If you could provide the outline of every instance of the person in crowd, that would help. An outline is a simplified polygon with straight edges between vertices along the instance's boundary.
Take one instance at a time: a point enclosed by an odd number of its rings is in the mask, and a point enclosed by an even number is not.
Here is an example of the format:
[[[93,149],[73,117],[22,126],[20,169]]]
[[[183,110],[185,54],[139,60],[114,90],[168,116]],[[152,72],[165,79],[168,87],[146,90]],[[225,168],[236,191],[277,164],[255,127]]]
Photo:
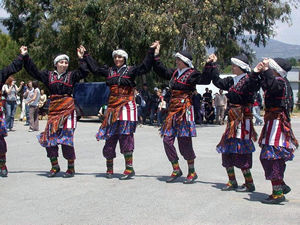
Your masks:
[[[63,176],[65,178],[69,178],[75,176],[75,160],[76,158],[73,139],[76,125],[76,113],[74,101],[72,96],[74,85],[82,79],[88,76],[88,69],[86,63],[83,59],[83,55],[77,48],[77,56],[78,54],[80,64],[79,69],[72,71],[68,71],[69,63],[69,58],[66,54],[61,54],[54,58],[53,62],[55,70],[51,71],[45,70],[39,71],[33,61],[29,56],[26,46],[22,46],[21,51],[24,56],[24,66],[27,72],[35,79],[40,81],[49,89],[51,102],[49,108],[48,118],[45,130],[38,137],[40,144],[46,148],[47,156],[50,160],[52,167],[47,177],[55,177],[60,170],[60,167],[58,163],[58,145],[62,146],[63,157],[68,161],[68,167]]]
[[[201,110],[202,98],[201,94],[198,93],[197,90],[195,90],[193,95],[192,99],[195,115],[195,122],[196,124],[200,124],[202,123]]]
[[[206,113],[205,115],[205,119],[207,124],[213,124],[215,119],[215,109],[210,101],[207,105],[205,113]]]
[[[139,91],[139,90],[136,89],[135,92],[135,101],[137,106],[138,122],[140,125],[141,127],[143,123],[142,109],[143,105],[145,107],[146,104],[141,95]]]
[[[158,89],[157,94],[159,98],[158,108],[157,113],[157,126],[160,127],[165,117],[165,114],[167,109],[167,105],[165,100],[164,99],[164,95],[163,97],[161,89]]]
[[[8,173],[8,170],[6,164],[6,160],[7,146],[6,142],[4,138],[5,136],[6,138],[7,134],[6,122],[4,118],[4,110],[5,98],[3,95],[3,91],[0,91],[0,176],[3,177],[7,177]],[[16,73],[22,69],[23,61],[23,56],[20,54],[10,65],[0,70],[0,90],[2,90],[2,85],[6,82],[9,77],[10,76]]]
[[[217,93],[214,99],[214,102],[216,110],[216,123],[222,125],[224,124],[224,115],[227,104],[227,98],[225,94],[223,94],[223,90],[221,89],[220,88],[218,95]]]
[[[44,91],[45,90],[41,89],[40,94],[40,99],[38,105],[39,118],[41,121],[46,114],[46,110],[45,108],[47,100],[47,96]]]
[[[262,200],[262,203],[269,204],[278,204],[285,201],[285,194],[289,193],[291,189],[284,181],[284,175],[286,167],[286,161],[291,161],[294,157],[294,151],[299,145],[291,126],[291,120],[290,115],[293,101],[291,101],[292,91],[290,84],[287,78],[287,73],[292,69],[291,65],[287,60],[280,58],[266,58],[255,67],[254,71],[259,73],[259,77],[261,78],[261,86],[264,92],[265,111],[264,120],[265,121],[259,140],[259,144],[261,148],[260,160],[264,170],[266,180],[270,180],[272,185],[272,194],[266,199]]]
[[[22,89],[24,82],[22,81],[21,80],[19,88],[16,84],[16,81],[14,77],[13,76],[9,76],[2,88],[2,93],[4,94],[6,102],[5,105],[5,114],[7,131],[16,131],[13,129],[14,121],[14,117],[16,112],[17,102],[17,93]]]
[[[20,106],[21,109],[19,121],[23,121],[25,118],[25,104],[24,93],[26,92],[27,88],[27,84],[23,84],[23,86],[20,92],[19,91],[20,99],[20,103],[21,101]]]
[[[38,131],[39,129],[38,111],[39,109],[38,105],[40,100],[40,91],[37,80],[36,80],[32,82],[33,89],[33,95],[32,97],[27,103],[29,107],[29,130],[28,130],[29,132]]]
[[[30,125],[29,120],[30,122],[29,111],[29,105],[26,103],[31,100],[34,95],[34,89],[32,83],[32,81],[28,81],[27,86],[27,88],[23,95],[23,99],[25,106],[25,111],[26,121],[24,125],[24,126],[28,126]]]
[[[120,144],[120,148],[125,160],[125,169],[120,179],[122,180],[129,179],[135,175],[133,167],[134,135],[137,124],[137,111],[136,104],[134,100],[135,82],[135,78],[149,72],[152,67],[154,55],[154,49],[157,44],[153,42],[142,64],[135,66],[128,66],[128,55],[126,51],[119,49],[113,51],[112,56],[115,64],[113,67],[101,66],[87,53],[85,48],[81,46],[81,50],[84,55],[84,59],[87,64],[90,71],[97,76],[104,76],[106,79],[106,83],[110,89],[110,93],[107,110],[103,121],[96,136],[97,140],[105,140],[105,144],[103,150],[103,154],[106,159],[106,163],[107,167],[106,176],[110,180],[113,176],[113,161],[116,156],[116,146],[118,141]]]
[[[257,141],[257,135],[254,129],[252,118],[253,93],[257,91],[260,88],[259,83],[259,79],[252,73],[249,65],[248,58],[244,55],[239,55],[231,58],[232,68],[232,73],[236,75],[235,77],[228,77],[223,79],[218,76],[213,77],[213,84],[220,89],[228,91],[227,96],[229,104],[228,115],[228,122],[224,133],[219,144],[217,146],[217,151],[222,154],[222,165],[226,169],[229,180],[226,186],[221,190],[226,191],[235,190],[239,192],[252,192],[256,189],[253,180],[250,169],[252,168],[252,153],[256,150],[253,141]],[[241,169],[245,179],[245,183],[240,187],[238,187],[234,171],[234,167]]]
[[[161,77],[167,80],[170,80],[170,87],[172,91],[172,96],[168,108],[168,113],[165,122],[161,129],[161,136],[163,137],[163,141],[166,154],[173,168],[173,172],[166,182],[174,182],[179,177],[183,175],[178,162],[179,158],[178,158],[174,144],[175,138],[177,137],[180,152],[187,161],[188,167],[188,174],[184,182],[186,184],[191,184],[198,178],[194,168],[194,159],[196,158],[192,144],[192,137],[196,136],[196,133],[194,117],[194,111],[192,103],[192,95],[196,88],[196,84],[209,84],[214,73],[218,73],[214,58],[214,62],[210,55],[202,74],[195,69],[192,63],[192,57],[190,53],[186,51],[180,51],[175,54],[177,69],[172,69],[166,68],[160,60],[159,54],[160,46],[159,41],[155,51],[155,58],[153,66],[154,71]]]
[[[263,120],[260,114],[260,110],[262,106],[262,100],[261,96],[259,92],[256,92],[254,95],[254,102],[252,110],[253,114],[254,118],[255,116],[256,122],[255,120],[255,125],[261,125],[263,124]]]
[[[158,106],[160,100],[158,94],[158,88],[154,88],[154,94],[152,94],[150,101],[150,125],[153,125],[155,116],[157,114]]]
[[[151,95],[148,89],[148,85],[145,83],[144,82],[140,95],[141,93],[142,101],[143,99],[146,104],[143,104],[142,102],[142,112],[143,120],[143,124],[146,124],[146,119],[149,114],[151,99]]]
[[[212,102],[212,94],[209,89],[210,88],[205,88],[205,93],[203,95],[203,100],[207,105],[207,103]]]

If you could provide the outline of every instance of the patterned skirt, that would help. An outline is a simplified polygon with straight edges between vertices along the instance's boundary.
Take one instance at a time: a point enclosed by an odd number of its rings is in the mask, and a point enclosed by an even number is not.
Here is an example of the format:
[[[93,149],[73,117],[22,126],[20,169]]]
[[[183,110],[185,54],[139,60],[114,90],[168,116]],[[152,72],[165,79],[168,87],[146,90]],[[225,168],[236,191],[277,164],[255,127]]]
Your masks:
[[[161,136],[165,136],[182,137],[195,137],[196,135],[196,129],[195,122],[193,121],[189,121],[183,120],[180,124],[174,123],[173,124],[171,128],[169,130],[161,128],[160,132]]]
[[[0,118],[0,136],[6,137],[7,135],[6,122],[4,118]]]
[[[52,134],[48,137],[46,142],[42,142],[41,139],[41,135],[40,133],[37,137],[40,144],[44,147],[48,147],[55,146],[59,144],[71,146],[73,147],[74,143],[73,140],[75,128],[62,128],[64,129],[59,129],[56,133]]]
[[[247,139],[231,138],[225,140],[224,146],[217,146],[216,150],[217,150],[218,153],[227,154],[235,153],[238,154],[249,154],[255,151],[255,147],[252,140]]]
[[[112,124],[105,127],[106,128],[101,128],[101,125],[96,135],[96,137],[97,141],[101,140],[105,140],[116,134],[121,135],[127,135],[135,133],[137,125],[137,121],[118,120]]]
[[[284,159],[285,161],[289,161],[293,160],[294,156],[294,149],[290,149],[280,146],[276,147],[276,146],[267,145],[263,145],[261,150],[260,157],[261,159],[272,160],[277,160]]]

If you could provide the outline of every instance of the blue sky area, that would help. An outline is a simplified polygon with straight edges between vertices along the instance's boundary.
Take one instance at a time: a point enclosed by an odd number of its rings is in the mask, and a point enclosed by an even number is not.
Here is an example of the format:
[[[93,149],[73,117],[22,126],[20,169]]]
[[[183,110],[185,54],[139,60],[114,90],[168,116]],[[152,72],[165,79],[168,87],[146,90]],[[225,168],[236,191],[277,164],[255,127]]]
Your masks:
[[[278,22],[275,27],[276,35],[274,38],[276,40],[287,43],[300,45],[300,7],[297,9],[292,9],[291,17],[292,21],[290,25],[285,23],[285,24]],[[0,8],[0,17],[7,17],[8,13],[2,8]],[[0,0],[0,4],[2,1]]]

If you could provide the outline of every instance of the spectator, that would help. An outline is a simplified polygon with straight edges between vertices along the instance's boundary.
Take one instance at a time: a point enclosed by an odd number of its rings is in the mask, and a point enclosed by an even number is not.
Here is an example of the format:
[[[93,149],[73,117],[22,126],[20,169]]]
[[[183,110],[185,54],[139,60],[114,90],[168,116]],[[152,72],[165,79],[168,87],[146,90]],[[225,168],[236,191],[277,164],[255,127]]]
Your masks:
[[[213,107],[211,102],[209,103],[208,104],[206,108],[206,116],[205,114],[206,123],[213,124],[213,122],[215,118],[214,107]]]
[[[32,82],[33,90],[33,95],[32,97],[27,103],[29,107],[29,122],[30,126],[29,128],[29,132],[38,131],[39,129],[38,111],[39,110],[38,106],[40,98],[40,92],[38,84],[38,81],[34,81]]]
[[[137,105],[138,122],[140,124],[144,123],[143,122],[142,111],[142,105],[144,106],[146,105],[145,101],[142,98],[138,90],[136,88],[135,93],[135,101]]]
[[[259,92],[256,92],[254,95],[254,102],[252,110],[253,114],[254,117],[256,118],[255,125],[261,125],[263,124],[263,120],[261,116],[260,115],[260,109],[262,106],[262,100],[261,96]]]
[[[159,90],[157,89],[151,97],[150,104],[150,125],[154,125],[153,124],[154,121],[153,121],[155,117],[155,115],[157,112],[159,102],[159,98],[158,93]]]
[[[25,84],[20,92],[21,109],[20,118],[20,119],[18,120],[23,121],[24,118],[26,114],[25,113],[25,104],[26,106],[25,101],[24,94],[26,91],[28,87],[27,88],[27,84]]]
[[[14,117],[16,112],[17,102],[17,93],[21,90],[24,83],[23,80],[20,84],[20,87],[17,87],[15,79],[13,76],[10,76],[6,81],[2,88],[2,92],[4,93],[4,97],[6,98],[5,111],[6,121],[7,131],[13,131]]]
[[[206,103],[212,102],[212,94],[208,88],[205,88],[205,93],[203,95],[203,101]]]
[[[27,89],[23,96],[24,97],[23,100],[25,104],[25,108],[26,122],[24,126],[29,126],[29,119],[30,121],[29,114],[29,105],[27,104],[33,96],[33,92],[34,90],[32,86],[32,81],[28,81],[27,88]]]
[[[142,88],[140,95],[141,93],[142,100],[144,100],[145,104],[141,104],[142,108],[142,112],[143,122],[144,125],[146,122],[146,117],[147,117],[150,105],[151,96],[148,90],[148,87],[146,83],[143,84],[143,90]]]
[[[159,101],[157,113],[157,124],[159,127],[162,123],[166,114],[167,104],[166,106],[166,101],[165,101],[160,89],[159,88],[158,93]]]
[[[46,114],[46,111],[44,107],[45,107],[46,104],[45,104],[47,101],[47,96],[44,92],[44,90],[41,90],[39,104],[38,103],[39,113],[40,117],[41,115],[40,119],[42,120],[43,116],[47,115]]]
[[[202,123],[201,110],[202,98],[201,94],[198,93],[196,89],[192,98],[193,106],[194,106],[195,118],[195,122],[196,124],[200,124]]]
[[[217,93],[214,99],[214,103],[216,108],[216,123],[222,125],[224,124],[224,115],[227,104],[227,98],[224,93],[223,95],[223,91],[221,88],[218,95]]]

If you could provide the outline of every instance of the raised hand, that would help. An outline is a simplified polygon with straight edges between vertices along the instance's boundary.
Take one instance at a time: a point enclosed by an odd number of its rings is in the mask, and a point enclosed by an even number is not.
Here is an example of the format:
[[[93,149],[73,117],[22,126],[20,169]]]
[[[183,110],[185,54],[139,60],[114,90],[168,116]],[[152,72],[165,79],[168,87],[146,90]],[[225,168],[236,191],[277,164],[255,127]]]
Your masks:
[[[85,51],[86,51],[85,47],[81,45],[79,46],[81,47],[77,48],[77,54],[80,59],[82,59]]]
[[[27,46],[21,46],[20,49],[21,54],[24,55],[28,54]]]
[[[154,44],[155,50],[154,55],[157,56],[155,55],[159,55],[160,49],[160,42],[159,41],[155,41],[152,45],[153,46]]]
[[[208,63],[211,62],[215,63],[217,60],[217,56],[215,54],[211,54],[211,56],[210,54],[206,62]]]

